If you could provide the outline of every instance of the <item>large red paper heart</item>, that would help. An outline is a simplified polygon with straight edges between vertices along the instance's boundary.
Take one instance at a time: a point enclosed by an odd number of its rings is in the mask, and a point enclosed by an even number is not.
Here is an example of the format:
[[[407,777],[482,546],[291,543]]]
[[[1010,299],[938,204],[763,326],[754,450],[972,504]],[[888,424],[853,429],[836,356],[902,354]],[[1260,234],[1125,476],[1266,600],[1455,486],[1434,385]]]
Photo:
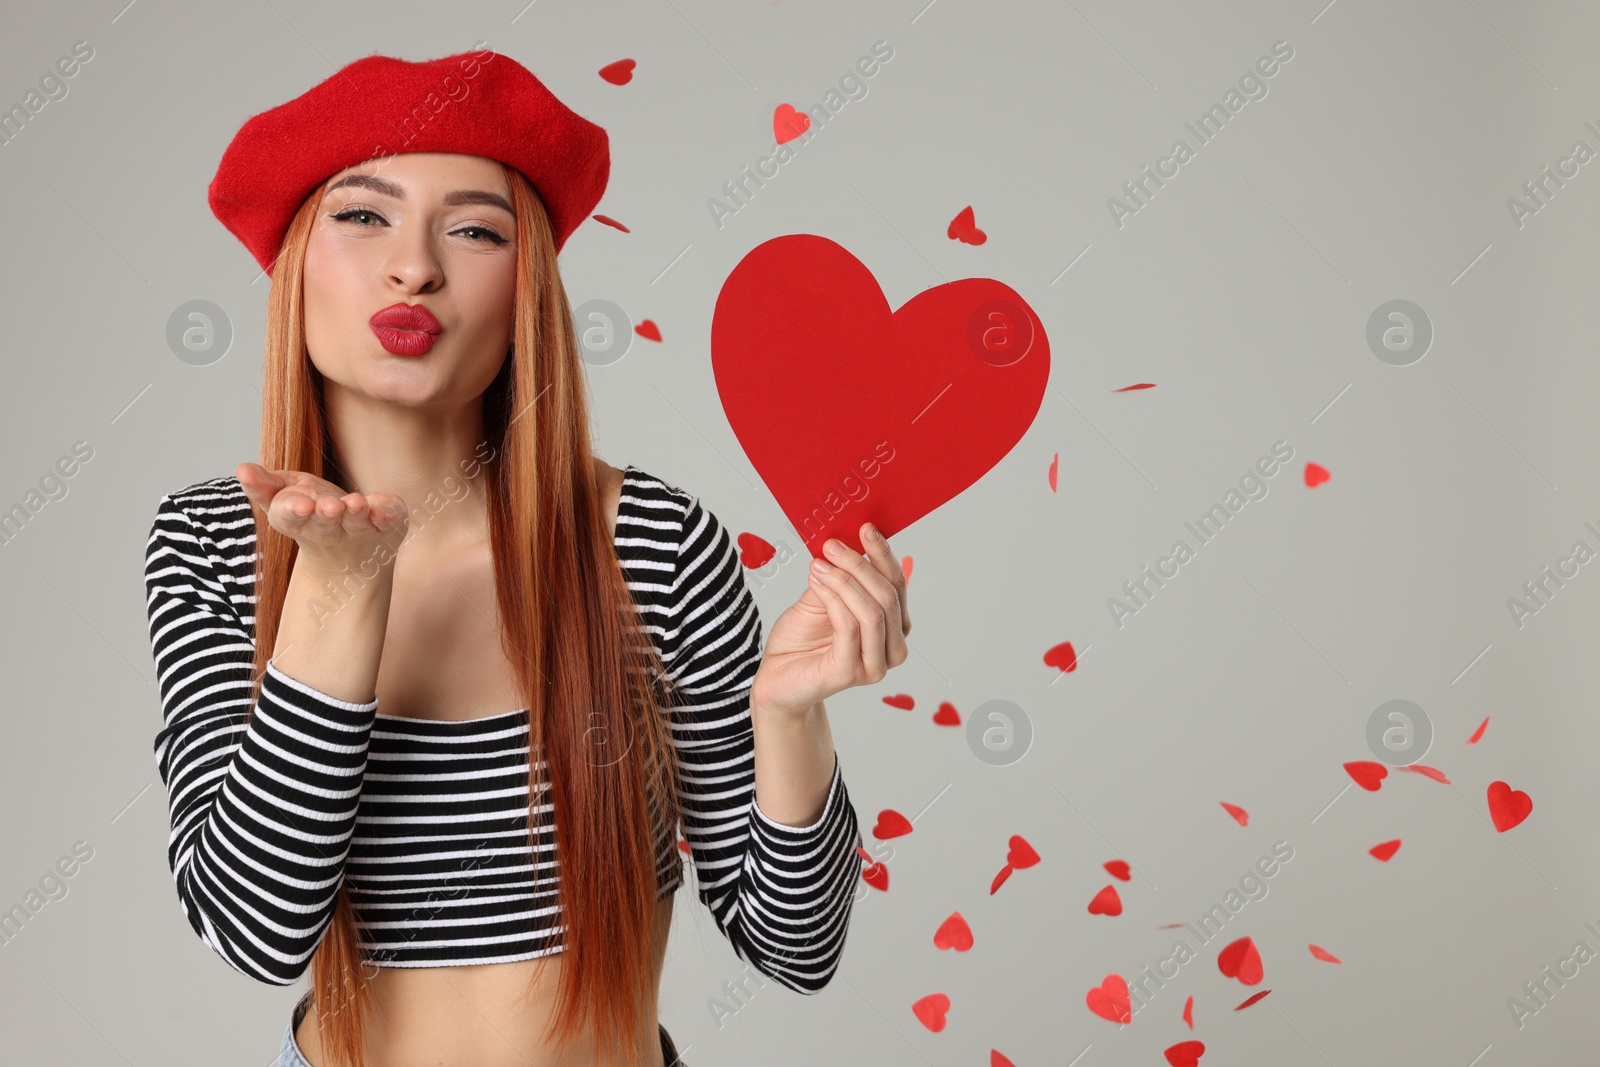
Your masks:
[[[917,1017],[930,1031],[939,1032],[945,1028],[946,1022],[945,1016],[950,1007],[950,999],[945,993],[935,993],[923,997],[913,1003],[912,1010]]]
[[[749,459],[814,557],[828,538],[837,538],[860,552],[859,527],[869,520],[889,538],[971,487],[1013,449],[1037,416],[1050,373],[1049,345],[1041,320],[1017,292],[993,278],[967,278],[929,288],[892,311],[877,281],[865,265],[837,243],[814,234],[789,234],[760,243],[737,264],[720,289],[711,326],[711,357],[717,388],[731,427]]]
[[[1257,985],[1263,978],[1263,966],[1259,952],[1249,936],[1233,941],[1219,952],[1217,962],[1219,970],[1224,976],[1235,978],[1247,985]]]
[[[1487,789],[1487,801],[1493,822],[1497,830],[1502,833],[1520,824],[1531,813],[1533,806],[1531,798],[1526,792],[1512,789],[1507,782],[1497,780],[1491,783]]]
[[[1114,1022],[1127,1023],[1131,1022],[1131,1002],[1128,987],[1124,979],[1120,975],[1112,974],[1106,977],[1100,986],[1092,988],[1087,992],[1086,1001],[1087,1005],[1092,1012],[1101,1017]]]

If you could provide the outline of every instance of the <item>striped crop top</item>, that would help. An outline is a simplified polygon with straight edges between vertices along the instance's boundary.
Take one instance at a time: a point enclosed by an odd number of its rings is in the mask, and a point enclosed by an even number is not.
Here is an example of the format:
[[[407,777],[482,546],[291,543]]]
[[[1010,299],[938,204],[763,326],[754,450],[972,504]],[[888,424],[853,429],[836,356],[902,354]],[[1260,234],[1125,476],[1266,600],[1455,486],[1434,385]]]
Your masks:
[[[528,709],[466,720],[436,720],[384,715],[376,705],[337,700],[268,665],[253,716],[249,714],[254,631],[255,521],[240,482],[230,475],[191,485],[161,497],[146,548],[148,619],[164,721],[153,744],[170,811],[169,861],[183,911],[197,935],[235,969],[266,984],[289,985],[304,973],[331,920],[341,879],[347,880],[364,953],[377,966],[425,967],[517,961],[561,950],[550,809],[539,842],[529,841]],[[688,848],[699,897],[740,959],[793,990],[814,994],[828,983],[842,955],[860,861],[861,836],[836,757],[823,813],[808,827],[773,822],[756,803],[749,689],[761,657],[762,625],[728,532],[698,498],[630,465],[625,470],[614,545],[640,618],[677,690],[669,713]],[[658,900],[681,886],[683,861],[673,832],[658,837]]]

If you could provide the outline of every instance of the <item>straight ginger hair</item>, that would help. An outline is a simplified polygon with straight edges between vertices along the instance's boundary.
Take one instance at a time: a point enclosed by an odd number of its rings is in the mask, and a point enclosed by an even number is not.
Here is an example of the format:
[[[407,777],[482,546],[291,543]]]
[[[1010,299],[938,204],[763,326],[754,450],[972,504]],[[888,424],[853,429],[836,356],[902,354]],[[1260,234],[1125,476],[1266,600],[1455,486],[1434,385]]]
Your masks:
[[[657,843],[675,839],[681,812],[666,709],[671,693],[658,651],[643,632],[612,543],[591,458],[588,401],[577,341],[547,212],[534,186],[518,170],[502,163],[512,192],[517,237],[513,345],[497,377],[483,394],[485,436],[492,451],[483,468],[503,651],[516,670],[529,713],[530,847],[544,820],[536,802],[545,784],[553,807],[562,931],[551,928],[539,948],[560,944],[564,965],[547,1038],[564,1051],[588,1028],[595,1036],[597,1054],[623,1055],[653,1019],[652,917],[657,895]],[[307,196],[287,229],[273,274],[266,315],[260,464],[270,470],[297,469],[346,486],[335,474],[320,374],[308,358],[303,321],[303,262],[325,181]],[[336,1067],[367,1067],[364,1039],[373,1004],[362,946],[347,883],[341,879],[332,920],[311,961],[311,984],[323,1046]],[[251,714],[273,646],[299,544],[273,528],[256,508],[255,643]],[[533,768],[540,753],[548,764],[547,782],[539,781]]]

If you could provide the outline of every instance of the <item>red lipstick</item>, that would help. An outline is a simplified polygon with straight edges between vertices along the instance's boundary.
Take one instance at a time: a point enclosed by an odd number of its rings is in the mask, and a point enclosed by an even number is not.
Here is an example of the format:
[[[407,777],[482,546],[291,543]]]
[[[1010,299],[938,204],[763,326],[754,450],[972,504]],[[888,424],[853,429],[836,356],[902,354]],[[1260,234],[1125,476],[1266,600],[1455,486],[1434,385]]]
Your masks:
[[[412,305],[401,302],[382,309],[370,318],[370,326],[384,348],[390,353],[405,356],[422,356],[430,350],[442,327],[434,315],[423,305]]]

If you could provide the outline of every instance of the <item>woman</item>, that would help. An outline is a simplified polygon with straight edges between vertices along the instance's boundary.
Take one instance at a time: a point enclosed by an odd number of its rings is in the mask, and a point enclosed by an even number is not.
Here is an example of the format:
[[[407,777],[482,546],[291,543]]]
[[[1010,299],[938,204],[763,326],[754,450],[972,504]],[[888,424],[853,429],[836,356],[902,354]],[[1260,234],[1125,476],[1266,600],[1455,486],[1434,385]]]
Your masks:
[[[604,131],[573,114],[518,63],[486,51],[417,64],[375,55],[353,63],[298,99],[250,119],[231,144],[211,188],[212,207],[270,274],[260,463],[162,496],[146,553],[150,627],[166,721],[154,744],[172,815],[169,859],[190,926],[237,971],[278,986],[312,974],[285,1033],[281,1063],[302,1067],[681,1064],[655,1010],[684,832],[702,901],[741,959],[795,991],[819,991],[838,965],[863,852],[822,700],[848,687],[876,682],[906,657],[905,576],[885,541],[863,525],[865,556],[833,540],[802,597],[776,620],[763,650],[760,620],[726,528],[696,497],[633,466],[620,471],[591,454],[583,373],[555,255],[599,200],[610,167]],[[403,150],[370,156],[384,130],[409,131]]]

